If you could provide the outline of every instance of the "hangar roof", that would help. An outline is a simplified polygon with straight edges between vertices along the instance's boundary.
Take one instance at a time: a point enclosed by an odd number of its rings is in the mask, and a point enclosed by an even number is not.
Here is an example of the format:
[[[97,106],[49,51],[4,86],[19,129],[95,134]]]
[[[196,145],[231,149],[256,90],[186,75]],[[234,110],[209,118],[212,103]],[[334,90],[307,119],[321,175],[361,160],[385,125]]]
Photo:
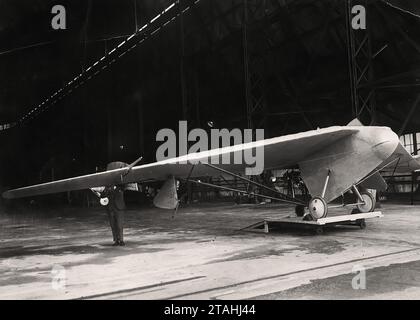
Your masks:
[[[249,0],[248,41],[253,71],[263,81],[268,112],[280,123],[287,123],[290,118],[301,118],[306,111],[306,121],[315,126],[327,123],[343,123],[349,118],[342,119],[343,111],[347,114],[350,109],[344,1],[330,0]],[[0,80],[0,122],[11,122],[30,110],[114,47],[153,17],[171,4],[171,0],[152,1],[128,0],[118,2],[98,0],[75,0],[61,2],[67,10],[67,30],[53,30],[50,25],[52,7],[56,1],[35,0],[18,2],[9,0],[0,2],[0,66],[2,73]],[[193,95],[194,77],[199,77],[201,97],[219,96],[207,105],[202,101],[202,109],[229,106],[243,112],[244,78],[242,45],[243,39],[243,0],[202,0],[184,15],[183,60],[186,69],[187,95]],[[409,107],[419,86],[420,58],[420,5],[417,1],[379,0],[370,2],[368,9],[368,20],[372,41],[376,84],[380,88],[377,97],[380,122],[396,126],[403,121],[403,113],[397,111]],[[135,86],[144,95],[155,97],[157,106],[162,87],[171,87],[180,95],[179,84],[166,82],[171,76],[158,80],[163,74],[180,71],[180,43],[179,22],[161,30],[158,36],[143,43],[112,68],[122,77],[135,68],[142,74]],[[90,90],[101,88],[100,80]],[[242,122],[240,111],[236,116]],[[131,82],[128,75],[124,81]]]

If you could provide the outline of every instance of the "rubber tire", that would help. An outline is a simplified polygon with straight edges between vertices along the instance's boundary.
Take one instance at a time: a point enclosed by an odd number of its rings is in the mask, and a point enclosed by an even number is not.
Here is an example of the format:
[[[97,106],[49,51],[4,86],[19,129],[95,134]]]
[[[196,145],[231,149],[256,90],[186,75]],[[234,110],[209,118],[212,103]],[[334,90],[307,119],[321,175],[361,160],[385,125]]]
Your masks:
[[[328,206],[325,200],[321,197],[313,197],[310,201],[308,206],[309,208],[309,212],[313,219],[316,221],[321,218],[325,218],[328,214]],[[315,200],[321,201],[324,206],[325,210],[325,211],[321,217],[314,216],[311,211],[311,207],[310,209],[311,203]]]
[[[376,201],[375,197],[369,192],[365,191],[360,193],[362,197],[366,196],[369,197],[369,198],[371,202],[372,203],[371,208],[367,209],[363,208],[364,209],[361,209],[361,205],[357,205],[357,210],[358,208],[359,213],[363,213],[372,212],[375,210],[376,205]]]

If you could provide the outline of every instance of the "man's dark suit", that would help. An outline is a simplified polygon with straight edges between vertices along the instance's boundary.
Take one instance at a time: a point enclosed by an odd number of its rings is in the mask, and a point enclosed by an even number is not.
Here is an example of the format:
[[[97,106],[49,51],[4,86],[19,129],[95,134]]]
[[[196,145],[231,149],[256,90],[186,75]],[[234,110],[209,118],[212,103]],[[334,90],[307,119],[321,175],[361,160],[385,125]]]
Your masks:
[[[114,244],[117,245],[124,245],[123,231],[124,215],[124,211],[126,208],[124,198],[124,186],[110,186],[112,187],[107,187],[105,193],[109,200],[107,207],[107,211],[113,236]],[[113,162],[107,165],[107,170],[112,170],[122,168],[127,166],[127,164],[120,162]]]

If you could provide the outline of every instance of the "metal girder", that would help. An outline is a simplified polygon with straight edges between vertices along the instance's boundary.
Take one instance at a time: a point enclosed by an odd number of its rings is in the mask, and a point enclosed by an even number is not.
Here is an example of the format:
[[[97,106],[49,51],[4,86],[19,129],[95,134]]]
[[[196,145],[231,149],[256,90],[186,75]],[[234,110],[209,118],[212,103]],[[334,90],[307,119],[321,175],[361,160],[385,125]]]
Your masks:
[[[199,0],[177,0],[164,10],[157,15],[141,28],[121,42],[115,47],[101,58],[77,75],[63,87],[56,91],[37,106],[33,107],[30,111],[19,119],[16,123],[20,125],[24,124],[57,103],[100,73],[130,51],[150,38],[151,38],[162,29],[175,20],[183,13],[183,14],[201,1]]]
[[[403,72],[389,76],[376,79],[373,80],[369,82],[367,82],[362,85],[359,86],[362,87],[377,87],[382,85],[386,85],[395,84],[395,81],[400,81],[404,79],[408,79],[411,77],[419,77],[420,75],[420,68],[412,68],[411,70]]]
[[[267,118],[268,108],[266,101],[266,95],[270,88],[268,88],[265,80],[266,68],[266,55],[276,43],[267,31],[272,24],[277,21],[281,21],[283,30],[295,38],[299,38],[294,25],[289,16],[285,2],[269,1],[251,2],[254,6],[250,8],[250,0],[244,0],[244,16],[242,32],[244,67],[245,95],[246,99],[247,123],[248,127],[258,127],[265,126],[265,122]],[[297,44],[308,58],[309,54],[301,39],[298,39]],[[262,12],[264,14],[256,19],[255,15]],[[253,34],[258,30],[258,38]],[[252,29],[248,26],[252,25]],[[262,47],[266,48],[265,51]]]
[[[183,8],[179,5],[178,11],[179,17],[178,22],[180,42],[180,50],[179,54],[180,62],[180,73],[181,93],[182,111],[182,115],[184,120],[188,120],[188,112],[187,89],[186,79],[185,56],[185,42],[184,25]],[[182,2],[182,0],[178,0],[180,5]]]
[[[420,53],[420,43],[419,43],[408,35],[406,31],[397,23],[394,20],[388,13],[387,11],[382,8],[376,3],[374,3],[375,7],[382,16],[384,17],[385,23],[389,23],[392,27],[392,28],[396,30],[399,34],[406,42],[407,43],[419,53]]]
[[[375,88],[363,88],[365,84],[373,81],[374,75],[371,39],[369,28],[369,13],[366,14],[366,29],[361,29],[355,30],[352,26],[352,15],[351,10],[356,5],[363,5],[368,12],[368,0],[346,0],[346,23],[347,31],[348,53],[352,108],[353,116],[357,118],[366,119],[367,116],[371,125],[375,123],[376,115]]]

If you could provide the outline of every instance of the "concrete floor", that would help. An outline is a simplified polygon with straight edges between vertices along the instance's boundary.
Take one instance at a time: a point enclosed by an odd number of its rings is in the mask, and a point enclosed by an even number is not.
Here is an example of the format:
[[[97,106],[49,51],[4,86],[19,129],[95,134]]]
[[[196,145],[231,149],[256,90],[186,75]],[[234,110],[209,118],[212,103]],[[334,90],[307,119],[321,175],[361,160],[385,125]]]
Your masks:
[[[153,208],[128,211],[126,215],[126,247],[113,247],[106,217],[101,208],[89,209],[38,210],[17,214],[0,214],[0,299],[68,299],[79,298],[102,299],[333,299],[420,299],[420,211],[418,206],[383,204],[381,210],[384,214],[384,218],[368,220],[365,231],[355,227],[337,227],[327,230],[324,235],[316,236],[311,231],[283,230],[265,234],[237,231],[241,228],[266,218],[289,216],[292,208],[281,205],[260,205],[203,204],[181,209],[173,220],[170,212]],[[366,268],[366,289],[354,290],[352,286],[355,266]]]

